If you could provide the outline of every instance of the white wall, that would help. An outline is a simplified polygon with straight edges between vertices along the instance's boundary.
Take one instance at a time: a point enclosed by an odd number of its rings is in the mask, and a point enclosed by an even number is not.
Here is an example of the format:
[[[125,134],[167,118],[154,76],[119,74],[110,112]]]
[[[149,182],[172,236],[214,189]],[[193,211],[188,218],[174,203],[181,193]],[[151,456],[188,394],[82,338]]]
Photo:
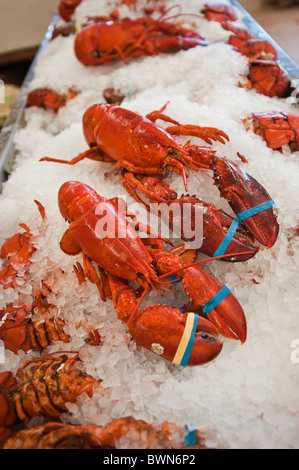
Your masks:
[[[28,48],[38,46],[42,40],[46,32],[48,26],[56,12],[59,0],[0,0],[0,54]]]

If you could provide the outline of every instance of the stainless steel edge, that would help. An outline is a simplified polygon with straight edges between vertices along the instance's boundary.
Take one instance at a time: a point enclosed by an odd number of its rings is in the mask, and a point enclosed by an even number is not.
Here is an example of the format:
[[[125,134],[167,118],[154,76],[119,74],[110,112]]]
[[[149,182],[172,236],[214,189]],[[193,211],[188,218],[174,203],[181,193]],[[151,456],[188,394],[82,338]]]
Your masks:
[[[57,13],[53,18],[39,47],[37,52],[24,79],[22,86],[21,86],[13,107],[0,132],[0,189],[2,188],[2,184],[6,181],[12,169],[15,155],[13,142],[16,131],[22,126],[24,109],[26,105],[26,99],[30,82],[33,78],[35,65],[42,50],[44,49],[51,38],[54,26],[58,18]]]
[[[268,41],[273,44],[277,51],[278,55],[278,61],[283,68],[285,69],[289,76],[290,80],[299,80],[299,66],[292,60],[278,43],[273,39],[247,11],[237,0],[230,0],[231,5],[239,9],[241,14],[243,15],[242,20],[245,26],[252,35],[259,39],[263,39]]]

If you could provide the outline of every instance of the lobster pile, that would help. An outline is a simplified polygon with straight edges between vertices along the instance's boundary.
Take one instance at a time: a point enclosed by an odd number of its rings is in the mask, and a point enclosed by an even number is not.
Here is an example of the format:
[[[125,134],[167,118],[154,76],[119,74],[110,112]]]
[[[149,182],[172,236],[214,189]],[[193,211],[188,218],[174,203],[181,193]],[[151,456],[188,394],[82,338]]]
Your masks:
[[[6,351],[14,354],[14,366],[0,369],[0,442],[3,449],[26,448],[118,448],[127,445],[133,434],[137,446],[143,448],[205,448],[203,436],[198,430],[189,434],[180,414],[177,424],[153,411],[159,421],[135,418],[141,416],[144,403],[134,388],[134,373],[126,380],[127,369],[136,369],[136,381],[140,364],[153,374],[153,397],[160,383],[155,368],[168,372],[171,381],[182,372],[190,381],[211,368],[213,378],[217,366],[221,370],[230,349],[246,351],[252,347],[252,331],[248,329],[249,302],[239,296],[232,273],[242,282],[242,268],[251,274],[254,285],[259,286],[252,262],[275,255],[281,232],[278,208],[268,189],[245,166],[251,164],[235,145],[233,127],[220,128],[193,115],[196,99],[194,95],[188,112],[165,113],[171,106],[166,97],[159,107],[141,104],[151,96],[134,90],[137,112],[131,108],[127,74],[139,72],[148,58],[184,57],[213,47],[198,26],[216,24],[220,31],[229,33],[228,42],[221,45],[235,55],[248,58],[248,73],[244,83],[236,83],[236,89],[247,96],[282,99],[290,92],[290,80],[279,64],[276,51],[271,43],[255,38],[239,25],[237,11],[228,5],[207,3],[196,12],[183,12],[161,0],[122,0],[77,21],[76,14],[88,1],[60,0],[59,13],[65,23],[54,29],[49,47],[55,50],[55,43],[72,45],[70,79],[66,92],[58,91],[51,83],[31,89],[27,97],[26,118],[42,116],[36,139],[43,138],[46,149],[38,145],[34,155],[34,167],[40,177],[39,187],[52,178],[51,186],[35,195],[46,206],[35,200],[42,218],[42,229],[21,224],[22,231],[9,236],[1,248],[0,294],[4,300],[0,312],[0,339]],[[261,145],[283,153],[287,144],[292,154],[299,149],[299,116],[285,111],[253,112],[243,116],[241,124],[246,136],[248,130]],[[51,262],[51,268],[35,279],[32,268],[41,231],[47,231],[64,264]],[[77,148],[76,140],[63,145],[70,129],[58,133],[54,123],[59,121],[61,107],[67,111],[70,101],[80,109],[80,116],[74,116],[73,126],[83,148]],[[98,425],[86,423],[92,416],[66,424],[72,405],[83,402],[96,404]],[[74,321],[81,341],[78,350],[72,350],[73,303],[78,301],[86,321]],[[97,328],[89,327],[89,292],[95,292],[95,308],[99,309]],[[69,284],[70,308],[55,291],[56,277]],[[125,365],[118,378],[109,374],[120,359],[125,364],[127,352],[134,356],[133,362]],[[94,94],[75,75],[81,71],[83,77],[90,77],[92,87],[98,78],[100,86]],[[107,333],[111,325],[124,336],[116,358],[117,335]],[[51,139],[47,140],[45,129],[46,116],[52,116]],[[216,203],[203,199],[202,193],[212,194],[215,189]],[[130,397],[127,404],[116,403],[128,393]],[[160,231],[163,223],[171,230],[167,235]],[[193,423],[192,412],[187,412],[185,421]],[[140,215],[141,208],[149,218],[146,222]],[[23,284],[31,291],[23,295]],[[225,283],[225,271],[232,274]],[[120,188],[126,192],[126,197],[120,195]],[[49,199],[54,205],[48,210]]]

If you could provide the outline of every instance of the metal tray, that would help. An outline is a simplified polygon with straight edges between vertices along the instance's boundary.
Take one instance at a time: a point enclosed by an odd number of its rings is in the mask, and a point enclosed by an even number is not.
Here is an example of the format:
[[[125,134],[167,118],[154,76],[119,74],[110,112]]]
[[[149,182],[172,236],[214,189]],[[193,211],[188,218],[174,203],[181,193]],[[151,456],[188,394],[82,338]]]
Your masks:
[[[273,44],[277,51],[278,55],[278,61],[288,74],[291,82],[297,80],[297,84],[299,89],[299,67],[286,53],[279,45],[252,17],[240,4],[237,0],[230,0],[230,4],[238,8],[243,16],[242,20],[244,24],[250,33],[257,38],[266,40]]]
[[[57,13],[53,18],[50,24],[35,56],[26,75],[12,109],[3,126],[0,132],[0,193],[3,182],[7,180],[12,168],[14,160],[14,147],[13,142],[16,131],[22,126],[24,109],[26,104],[26,99],[30,82],[33,78],[35,65],[39,57],[40,53],[46,46],[52,36],[54,25],[57,21],[59,17]]]
[[[15,152],[13,142],[15,133],[22,125],[23,115],[29,86],[34,74],[34,68],[39,56],[40,52],[44,49],[51,38],[54,26],[59,17],[57,13],[53,18],[49,26],[42,42],[25,78],[11,112],[4,124],[0,133],[0,193],[2,185],[8,178],[13,165]],[[288,74],[296,95],[297,91],[299,95],[299,67],[271,37],[236,0],[230,0],[231,5],[237,7],[242,15],[242,21],[251,34],[260,39],[265,39],[274,45],[278,53],[278,60],[281,66],[285,69]]]

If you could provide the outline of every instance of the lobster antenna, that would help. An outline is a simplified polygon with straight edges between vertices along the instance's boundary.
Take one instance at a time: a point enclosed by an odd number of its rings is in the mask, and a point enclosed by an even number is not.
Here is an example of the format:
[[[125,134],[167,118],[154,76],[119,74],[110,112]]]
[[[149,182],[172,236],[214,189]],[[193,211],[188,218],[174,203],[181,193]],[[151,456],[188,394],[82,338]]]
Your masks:
[[[126,324],[128,326],[132,320],[138,310],[139,307],[145,296],[148,291],[148,289],[149,288],[145,287],[143,292],[138,301]]]
[[[250,254],[252,253],[248,251],[246,252],[240,252],[232,254],[227,254],[221,255],[214,257],[209,258],[192,263],[188,265],[184,265],[184,266],[173,270],[163,275],[158,277],[159,281],[172,274],[176,274],[178,272],[191,267],[196,266],[203,263],[219,259],[227,258],[228,257],[244,255]]]
[[[151,286],[154,291],[159,294],[170,294],[175,288],[175,286],[170,289],[167,291],[159,291],[151,282]],[[167,281],[167,282],[164,283],[168,284],[170,282],[170,283],[173,281]]]
[[[182,8],[180,4],[175,4],[170,7],[163,12],[161,13],[160,17],[158,17],[156,21],[159,21],[164,18],[165,19],[174,18],[181,15]],[[173,8],[178,8],[179,13],[168,18],[165,18],[165,17]]]
[[[195,17],[201,19],[206,19],[204,15],[200,15],[195,13],[182,13],[182,9],[181,5],[177,4],[170,7],[162,13],[160,17],[159,16],[158,21],[164,18],[167,20],[177,18],[181,16],[190,16]],[[165,15],[170,11],[178,6],[179,10],[179,13],[175,15],[165,18]]]
[[[129,324],[132,320],[141,304],[144,299],[146,294],[149,290],[147,287],[145,287],[143,292],[138,301],[138,302],[135,307],[133,312],[131,314],[129,319],[126,324],[128,326]],[[156,293],[163,294],[168,294],[175,290],[176,286],[172,287],[169,291],[159,291],[159,290],[155,288],[154,284],[151,281],[150,283],[152,288]]]

